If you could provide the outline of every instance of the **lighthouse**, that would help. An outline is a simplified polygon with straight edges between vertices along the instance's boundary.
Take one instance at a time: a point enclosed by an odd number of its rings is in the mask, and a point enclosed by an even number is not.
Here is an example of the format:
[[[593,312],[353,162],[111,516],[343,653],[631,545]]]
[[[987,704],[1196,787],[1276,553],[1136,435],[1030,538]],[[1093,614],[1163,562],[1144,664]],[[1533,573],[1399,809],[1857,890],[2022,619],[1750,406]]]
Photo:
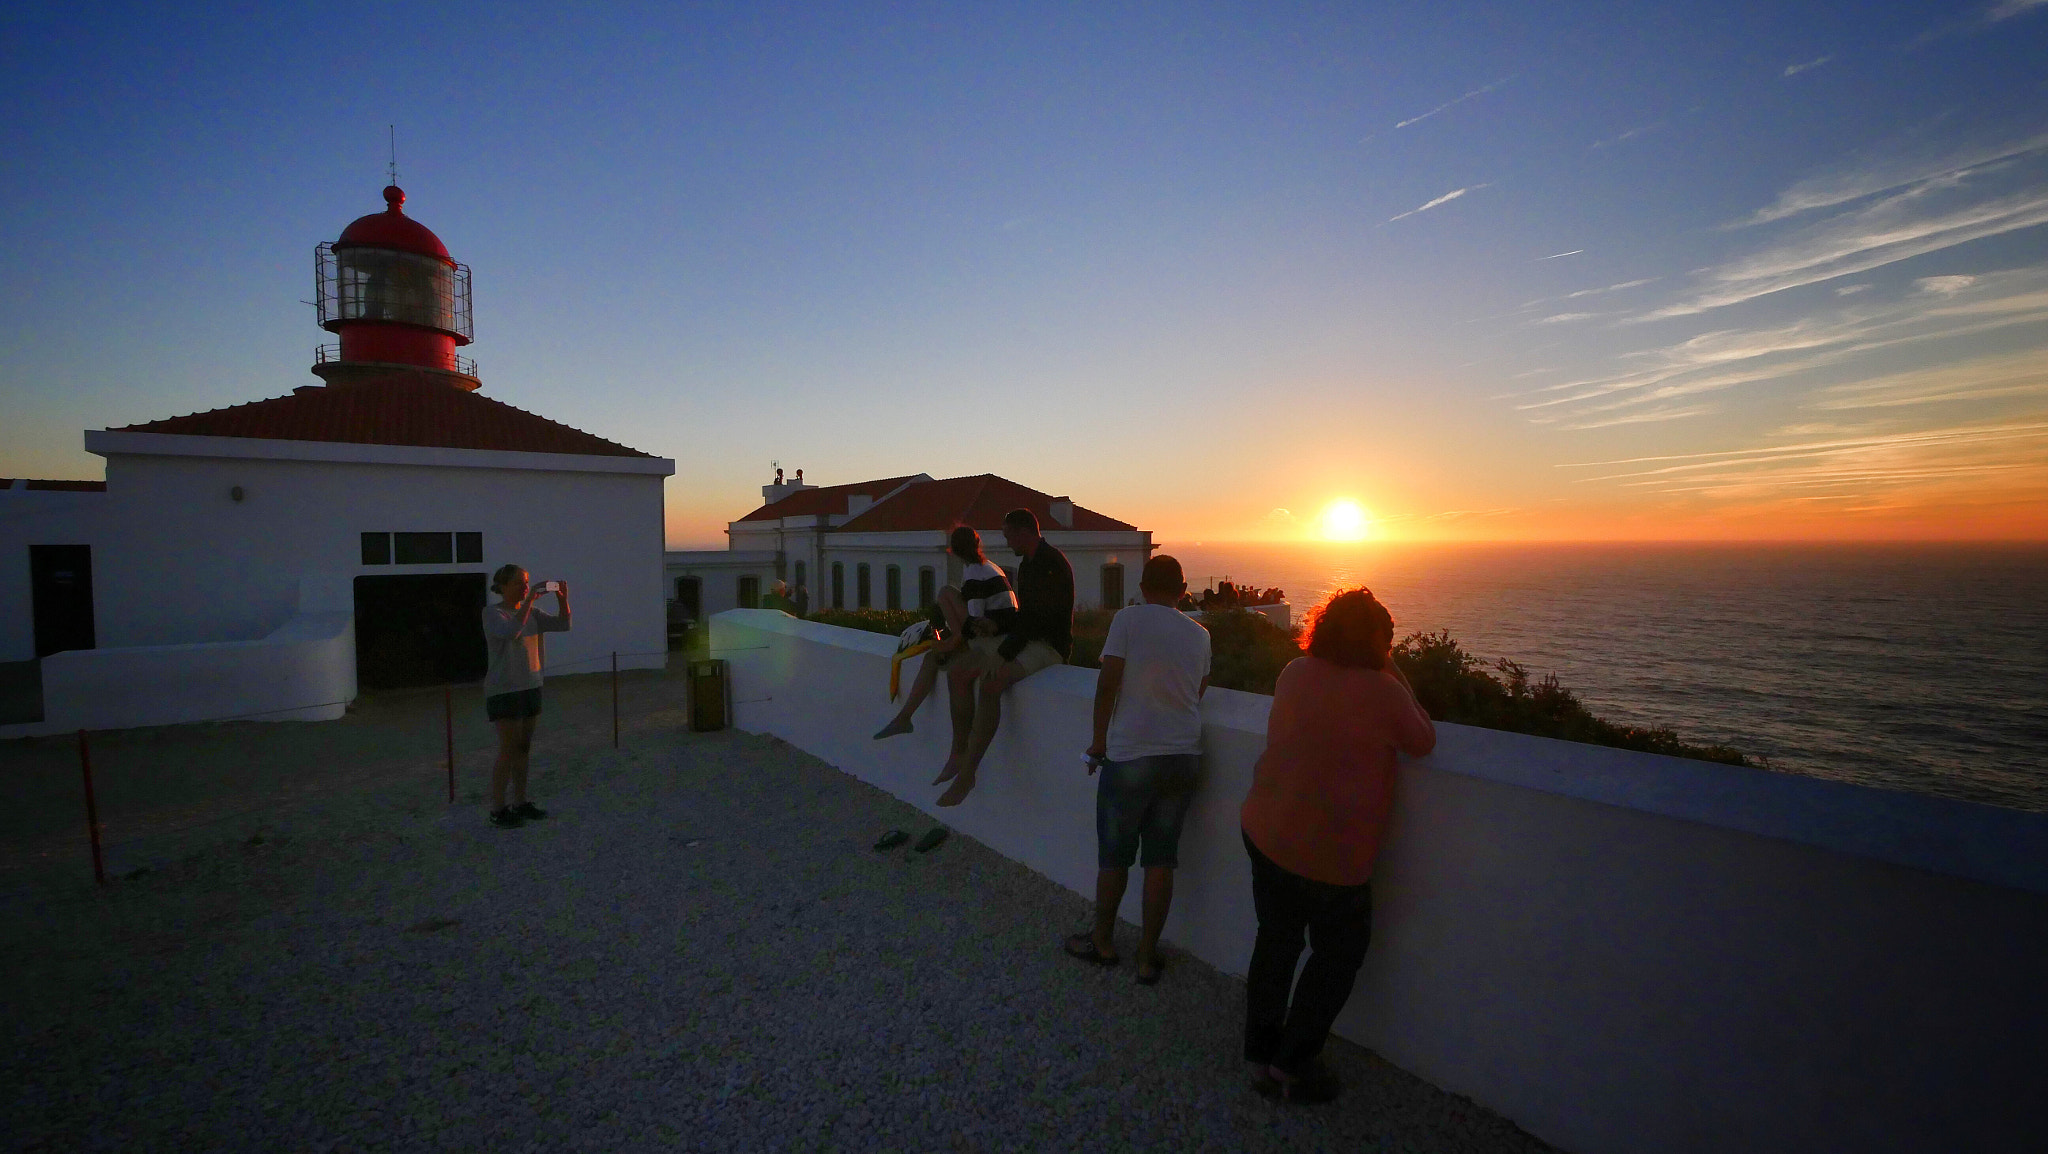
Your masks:
[[[480,388],[474,362],[455,351],[473,340],[470,268],[453,260],[443,242],[429,229],[404,213],[405,192],[394,184],[383,189],[384,211],[360,217],[348,225],[337,240],[316,246],[316,305],[318,324],[338,337],[338,344],[319,346],[312,371],[330,384],[401,374],[421,374],[463,390]]]

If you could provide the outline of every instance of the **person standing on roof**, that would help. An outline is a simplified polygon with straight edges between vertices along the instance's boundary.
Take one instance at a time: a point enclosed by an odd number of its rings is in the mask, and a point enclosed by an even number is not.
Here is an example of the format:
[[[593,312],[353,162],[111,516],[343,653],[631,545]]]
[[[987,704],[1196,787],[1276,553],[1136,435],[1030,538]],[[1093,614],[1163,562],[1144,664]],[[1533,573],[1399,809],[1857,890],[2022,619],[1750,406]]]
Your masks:
[[[1070,653],[1074,591],[1072,568],[1065,555],[1042,537],[1036,515],[1021,507],[1005,515],[1002,531],[1007,544],[1020,558],[1016,593],[1019,609],[1002,637],[970,638],[967,652],[948,661],[947,671],[953,723],[953,751],[934,784],[952,783],[936,803],[944,808],[960,804],[975,786],[978,767],[1000,724],[1001,696],[1009,687],[1044,668],[1064,663]]]

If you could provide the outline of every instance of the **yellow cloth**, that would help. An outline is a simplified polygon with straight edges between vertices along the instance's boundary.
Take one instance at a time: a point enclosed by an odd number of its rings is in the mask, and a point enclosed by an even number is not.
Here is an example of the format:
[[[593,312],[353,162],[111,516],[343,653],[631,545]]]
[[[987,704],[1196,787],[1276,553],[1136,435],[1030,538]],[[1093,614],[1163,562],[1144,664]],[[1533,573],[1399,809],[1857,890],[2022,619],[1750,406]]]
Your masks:
[[[932,648],[938,643],[933,640],[926,640],[897,652],[892,658],[889,688],[889,698],[893,703],[900,695],[900,670],[903,662]]]

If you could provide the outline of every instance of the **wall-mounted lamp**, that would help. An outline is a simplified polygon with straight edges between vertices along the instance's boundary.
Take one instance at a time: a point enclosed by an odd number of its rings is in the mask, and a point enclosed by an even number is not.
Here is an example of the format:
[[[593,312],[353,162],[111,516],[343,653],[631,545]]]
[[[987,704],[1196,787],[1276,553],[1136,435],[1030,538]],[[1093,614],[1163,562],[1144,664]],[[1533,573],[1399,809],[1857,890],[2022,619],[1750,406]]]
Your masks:
[[[238,503],[244,500],[245,494],[243,488],[238,485],[231,488],[229,494],[231,500]]]

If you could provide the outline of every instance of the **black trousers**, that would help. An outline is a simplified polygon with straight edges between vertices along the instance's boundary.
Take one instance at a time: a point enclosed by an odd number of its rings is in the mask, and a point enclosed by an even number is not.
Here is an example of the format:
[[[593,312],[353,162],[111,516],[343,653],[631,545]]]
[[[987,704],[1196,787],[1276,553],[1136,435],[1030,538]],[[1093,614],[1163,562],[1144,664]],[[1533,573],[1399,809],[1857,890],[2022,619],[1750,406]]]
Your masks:
[[[1332,1024],[1348,1000],[1371,939],[1371,885],[1342,886],[1314,881],[1289,872],[1271,861],[1243,834],[1252,865],[1254,902],[1259,926],[1247,976],[1247,999],[1244,1055],[1247,1061],[1270,1064],[1293,1074],[1322,1051]],[[1296,965],[1303,948],[1305,930],[1312,951],[1296,982]]]

